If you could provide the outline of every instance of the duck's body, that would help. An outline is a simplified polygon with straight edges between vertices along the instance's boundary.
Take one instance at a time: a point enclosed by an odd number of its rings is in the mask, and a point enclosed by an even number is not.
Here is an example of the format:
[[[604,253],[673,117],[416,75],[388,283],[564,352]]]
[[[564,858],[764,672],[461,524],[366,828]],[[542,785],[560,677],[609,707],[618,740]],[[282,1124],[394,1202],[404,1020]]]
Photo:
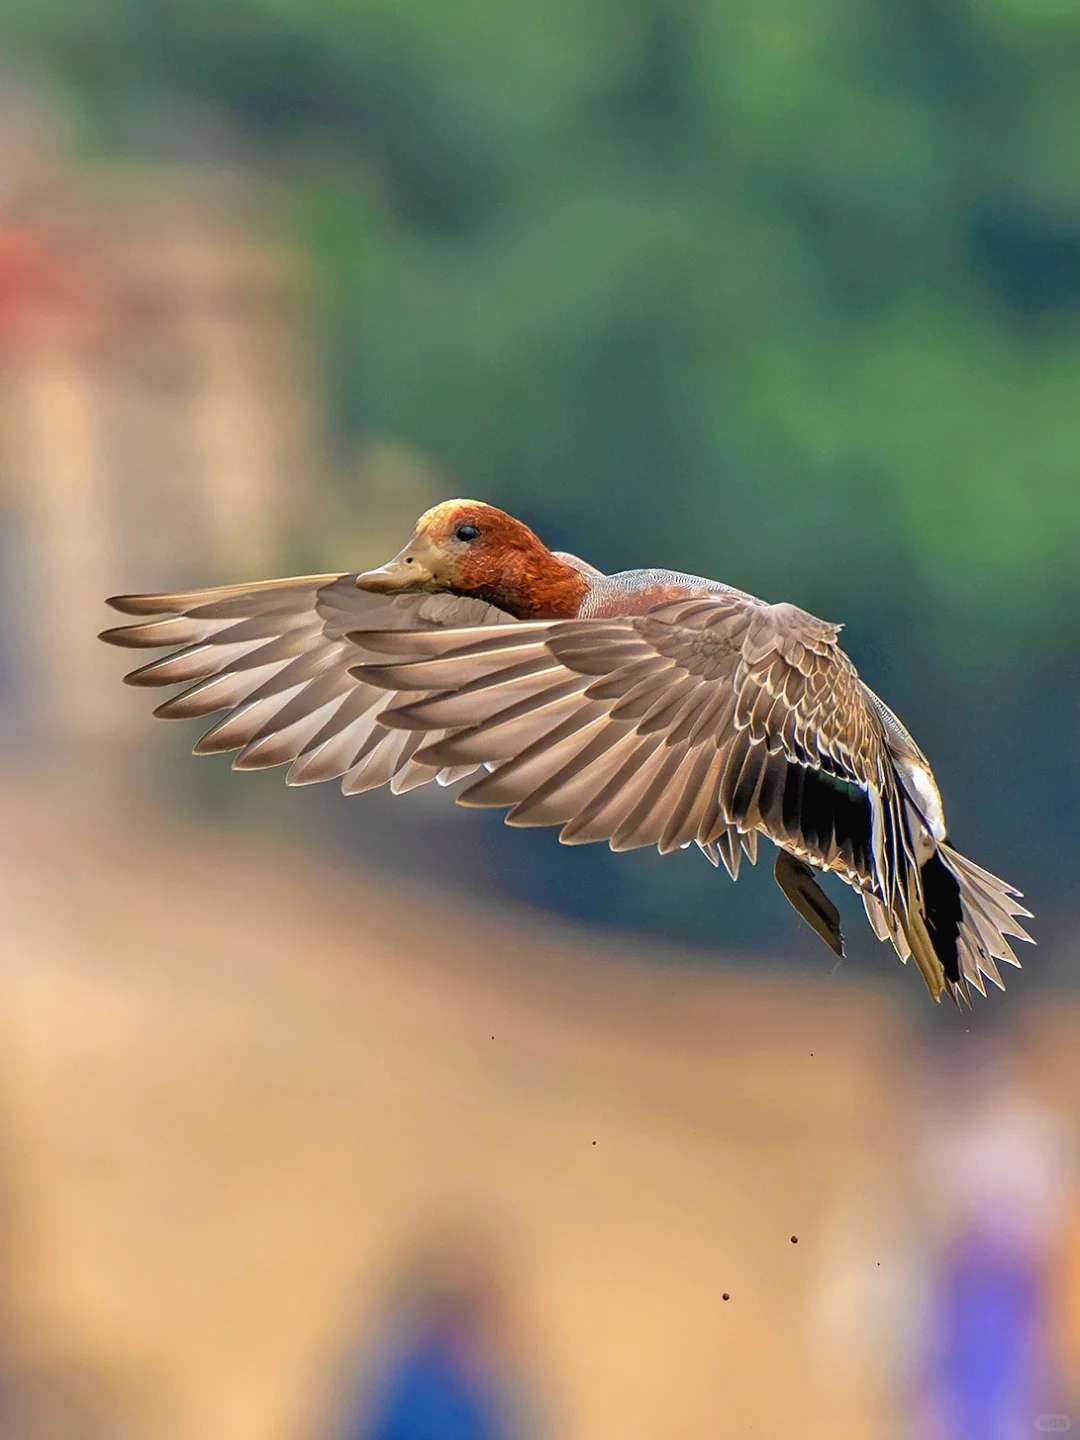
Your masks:
[[[838,912],[814,881],[813,870],[833,871],[860,892],[874,931],[917,962],[934,999],[1001,982],[995,961],[1018,963],[1006,936],[1026,939],[1018,893],[959,855],[948,843],[942,801],[929,764],[894,714],[864,686],[837,641],[839,629],[789,604],[771,605],[716,581],[655,568],[608,576],[570,554],[549,551],[521,522],[478,502],[452,501],[426,514],[401,554],[379,570],[169,595],[121,597],[109,603],[130,615],[170,617],[108,632],[104,638],[125,646],[179,647],[128,677],[132,684],[186,686],[156,712],[171,718],[229,712],[196,746],[197,753],[239,749],[238,769],[289,763],[290,784],[340,778],[346,794],[389,783],[395,791],[480,773],[458,797],[466,805],[508,807],[511,825],[559,825],[566,843],[607,840],[615,850],[655,844],[664,852],[694,843],[737,877],[742,852],[754,860],[762,833],[779,847],[776,876],[787,897],[833,950],[843,953]]]

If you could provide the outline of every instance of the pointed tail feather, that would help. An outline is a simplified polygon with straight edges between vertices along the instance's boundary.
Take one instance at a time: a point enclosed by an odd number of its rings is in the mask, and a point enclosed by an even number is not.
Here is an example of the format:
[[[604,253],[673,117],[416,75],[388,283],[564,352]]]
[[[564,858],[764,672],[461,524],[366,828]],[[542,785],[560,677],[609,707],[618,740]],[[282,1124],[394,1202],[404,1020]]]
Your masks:
[[[961,974],[985,994],[983,975],[1003,990],[1004,986],[996,961],[1019,967],[1021,963],[1009,942],[1009,938],[1029,943],[1035,943],[1020,921],[1031,917],[1031,912],[1018,902],[1023,898],[1019,892],[959,853],[947,843],[942,843],[938,850],[941,866],[958,886],[960,909],[957,943]]]
[[[1019,921],[1032,913],[1020,904],[1021,894],[953,849],[948,843],[942,843],[916,876],[914,869],[904,890],[907,900],[905,915],[890,910],[875,896],[863,893],[864,907],[878,939],[890,939],[903,961],[913,955],[935,1001],[946,993],[957,1003],[969,1004],[972,987],[986,995],[986,979],[1004,989],[997,961],[1021,965],[1007,937],[1035,943]]]

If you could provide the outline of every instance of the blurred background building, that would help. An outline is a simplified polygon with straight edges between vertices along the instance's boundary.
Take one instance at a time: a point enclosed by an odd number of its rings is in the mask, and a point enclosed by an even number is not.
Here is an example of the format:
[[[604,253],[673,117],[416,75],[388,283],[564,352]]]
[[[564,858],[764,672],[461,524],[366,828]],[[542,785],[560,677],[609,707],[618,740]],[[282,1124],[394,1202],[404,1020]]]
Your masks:
[[[1053,0],[734,4],[703,0],[282,3],[193,0],[99,6],[8,0],[0,25],[0,1434],[64,1440],[383,1440],[377,1425],[438,1390],[445,1415],[565,1440],[723,1440],[757,1434],[845,1440],[1012,1440],[1080,1425],[1078,806],[1080,799],[1080,161],[1080,18]],[[427,794],[351,801],[187,758],[182,730],[155,726],[96,635],[106,594],[362,565],[385,559],[428,503],[454,493],[491,499],[602,567],[671,563],[846,621],[846,646],[935,760],[958,843],[1029,892],[1040,942],[1006,995],[965,1016],[936,1012],[844,900],[851,956],[838,970],[762,874],[731,885],[694,857],[572,849]]]
[[[290,488],[316,471],[305,427],[308,385],[295,356],[296,264],[284,247],[254,225],[252,184],[246,175],[196,167],[107,164],[80,166],[55,132],[55,116],[40,98],[23,89],[0,95],[0,306],[4,624],[0,664],[4,721],[12,730],[45,727],[56,737],[103,739],[130,720],[96,654],[84,644],[87,619],[103,615],[102,598],[138,578],[180,585],[196,566],[211,573],[262,573],[280,558],[290,519]]]

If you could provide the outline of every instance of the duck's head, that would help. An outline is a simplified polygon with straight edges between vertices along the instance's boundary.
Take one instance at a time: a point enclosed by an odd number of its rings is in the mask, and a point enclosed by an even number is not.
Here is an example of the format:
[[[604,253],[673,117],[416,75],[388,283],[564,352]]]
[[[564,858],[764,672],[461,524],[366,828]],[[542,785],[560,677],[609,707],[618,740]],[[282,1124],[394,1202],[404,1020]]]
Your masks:
[[[355,584],[362,590],[388,595],[446,592],[485,600],[520,618],[557,618],[576,615],[589,585],[581,571],[550,551],[526,525],[500,509],[477,501],[457,499],[441,503],[421,516],[407,545],[391,560],[379,568],[360,574]]]

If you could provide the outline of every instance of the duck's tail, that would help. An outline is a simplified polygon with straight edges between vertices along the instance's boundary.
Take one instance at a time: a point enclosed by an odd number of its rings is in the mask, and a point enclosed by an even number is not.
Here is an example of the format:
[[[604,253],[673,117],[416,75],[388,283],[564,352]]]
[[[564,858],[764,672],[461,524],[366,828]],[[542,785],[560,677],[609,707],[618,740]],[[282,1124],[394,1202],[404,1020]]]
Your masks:
[[[920,868],[908,867],[901,911],[889,910],[875,897],[864,894],[864,903],[870,923],[881,940],[890,939],[903,960],[913,956],[935,1001],[945,992],[956,1002],[970,1003],[971,986],[986,995],[985,978],[1004,990],[997,962],[1021,965],[1008,938],[1035,943],[1019,921],[1032,913],[1020,904],[1021,893],[969,860],[943,840]]]

